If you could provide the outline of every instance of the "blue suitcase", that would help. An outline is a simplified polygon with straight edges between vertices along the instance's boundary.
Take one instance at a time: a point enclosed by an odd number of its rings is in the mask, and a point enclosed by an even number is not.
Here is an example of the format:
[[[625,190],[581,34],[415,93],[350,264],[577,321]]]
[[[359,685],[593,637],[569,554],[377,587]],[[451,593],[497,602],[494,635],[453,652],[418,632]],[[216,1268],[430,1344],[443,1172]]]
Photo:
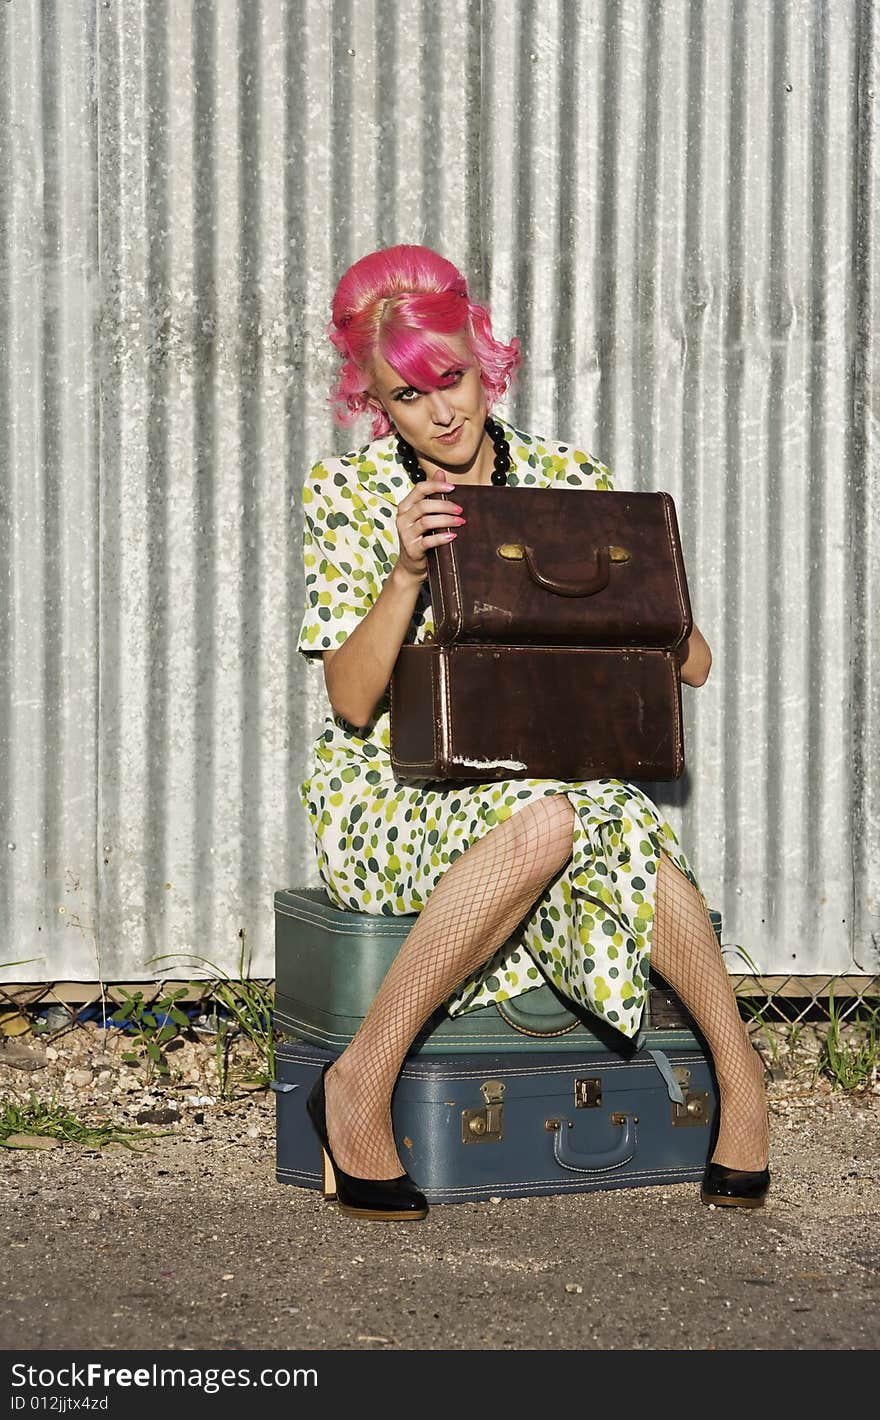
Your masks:
[[[679,1050],[635,1049],[620,1036],[621,1049],[563,1052],[409,1056],[399,1077],[392,1102],[392,1119],[401,1163],[432,1204],[478,1201],[496,1197],[539,1196],[699,1181],[710,1151],[718,1105],[715,1081],[705,1053],[700,1048]],[[276,1050],[276,1177],[279,1182],[318,1190],[321,1185],[321,1150],[305,1110],[306,1096],[331,1053],[305,1042],[285,1041]]]

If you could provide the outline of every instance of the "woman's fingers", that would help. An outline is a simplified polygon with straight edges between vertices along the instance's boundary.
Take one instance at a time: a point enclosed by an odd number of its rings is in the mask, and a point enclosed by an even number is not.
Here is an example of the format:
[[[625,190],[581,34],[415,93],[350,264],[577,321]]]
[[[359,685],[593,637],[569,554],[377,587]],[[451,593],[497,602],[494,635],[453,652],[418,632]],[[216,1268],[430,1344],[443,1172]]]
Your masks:
[[[402,513],[413,513],[417,519],[423,512],[459,506],[442,497],[443,494],[454,491],[454,486],[444,481],[433,479],[418,483],[398,506],[398,516]]]
[[[462,510],[460,505],[453,501],[438,495],[453,488],[451,485],[434,480],[430,480],[418,485],[413,495],[409,495],[401,507],[413,515],[409,522],[412,527],[419,526],[423,532],[430,528],[442,526],[448,527],[456,522]]]
[[[412,556],[418,557],[425,548],[436,545],[440,542],[452,540],[457,534],[457,530],[443,528],[433,532],[428,531],[415,534],[407,544]]]
[[[434,514],[425,513],[410,523],[408,527],[424,533],[437,529],[445,529],[461,525],[466,520],[456,512],[451,514],[446,512]]]
[[[459,505],[440,495],[454,490],[454,486],[441,479],[420,481],[398,506],[397,520],[398,538],[400,545],[400,558],[413,572],[424,573],[428,569],[424,549],[451,540],[456,534],[455,529],[464,522]]]
[[[411,536],[418,537],[430,544],[438,535],[458,526],[464,521],[460,516],[462,510],[459,505],[447,499],[425,496],[413,507],[409,510],[413,515],[406,526]]]

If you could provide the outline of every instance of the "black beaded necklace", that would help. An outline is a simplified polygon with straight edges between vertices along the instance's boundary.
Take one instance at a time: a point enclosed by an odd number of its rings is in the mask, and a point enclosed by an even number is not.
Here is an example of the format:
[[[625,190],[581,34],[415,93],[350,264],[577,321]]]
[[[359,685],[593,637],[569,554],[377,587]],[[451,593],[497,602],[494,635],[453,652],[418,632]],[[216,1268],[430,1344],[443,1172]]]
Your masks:
[[[500,486],[507,484],[507,474],[512,464],[509,444],[501,424],[487,416],[484,427],[492,442],[495,453],[494,465],[491,480],[492,485]],[[419,463],[415,449],[398,434],[397,439],[397,451],[400,461],[414,483],[426,480],[426,475]]]

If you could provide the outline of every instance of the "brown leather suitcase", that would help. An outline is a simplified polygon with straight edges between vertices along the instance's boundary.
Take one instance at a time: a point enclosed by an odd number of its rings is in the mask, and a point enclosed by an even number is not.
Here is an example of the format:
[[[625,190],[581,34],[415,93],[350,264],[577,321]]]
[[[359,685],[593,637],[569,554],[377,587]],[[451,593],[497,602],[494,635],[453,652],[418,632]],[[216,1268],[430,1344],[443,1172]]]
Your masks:
[[[690,636],[692,620],[674,501],[667,492],[615,492],[578,489],[457,486],[455,494],[468,522],[455,541],[428,550],[428,576],[435,626],[434,641],[441,643],[484,642],[556,644],[674,650]]]
[[[435,632],[425,644],[402,646],[390,683],[391,766],[400,780],[426,779],[484,781],[509,778],[591,779],[605,776],[660,780],[678,778],[684,765],[679,662],[693,626],[674,503],[669,493],[620,493],[579,489],[459,487],[455,491],[468,522],[463,536],[427,553]]]
[[[485,781],[524,778],[595,779],[606,775],[660,781],[679,777],[684,765],[679,665],[675,653],[659,650],[480,644],[402,646],[391,682],[390,723],[391,761],[395,776],[402,781],[420,779]]]

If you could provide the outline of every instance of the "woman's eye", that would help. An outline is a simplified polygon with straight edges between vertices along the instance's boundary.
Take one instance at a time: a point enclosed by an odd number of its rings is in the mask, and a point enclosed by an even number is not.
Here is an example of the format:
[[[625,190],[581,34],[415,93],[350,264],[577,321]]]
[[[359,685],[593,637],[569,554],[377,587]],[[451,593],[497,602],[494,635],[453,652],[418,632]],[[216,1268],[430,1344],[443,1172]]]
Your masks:
[[[450,388],[458,385],[466,373],[464,369],[445,372],[441,377],[443,382],[438,388]],[[393,394],[396,400],[407,404],[415,402],[423,392],[412,387],[408,387]]]

